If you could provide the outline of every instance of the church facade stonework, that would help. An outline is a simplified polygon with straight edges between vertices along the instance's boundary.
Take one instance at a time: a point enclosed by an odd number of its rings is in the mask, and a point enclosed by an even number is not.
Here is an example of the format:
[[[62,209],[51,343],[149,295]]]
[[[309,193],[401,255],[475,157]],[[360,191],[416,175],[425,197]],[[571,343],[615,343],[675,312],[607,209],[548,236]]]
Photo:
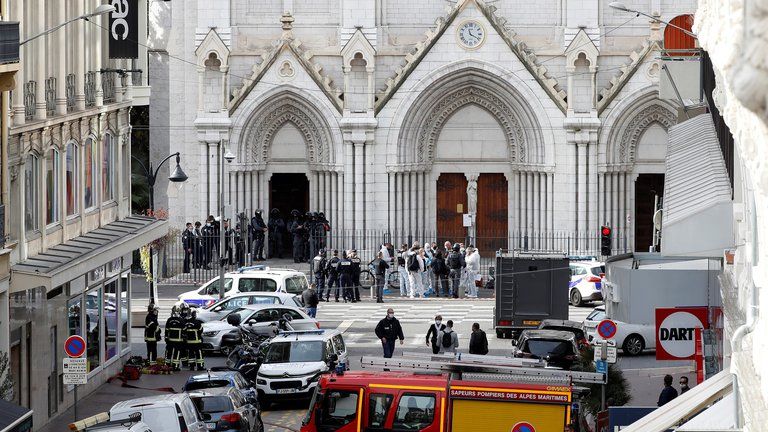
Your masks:
[[[649,245],[637,243],[649,228],[648,203],[655,199],[646,192],[663,180],[667,128],[676,123],[678,109],[670,102],[658,99],[658,60],[663,48],[657,26],[612,9],[600,1],[559,0],[484,0],[263,0],[257,10],[247,0],[190,0],[183,2],[152,2],[149,18],[168,23],[169,33],[154,35],[155,50],[150,57],[150,78],[168,79],[169,93],[153,92],[152,132],[153,154],[181,151],[190,179],[198,179],[166,199],[174,224],[218,213],[217,189],[220,145],[237,155],[226,167],[225,198],[228,215],[260,209],[323,211],[336,230],[372,230],[411,233],[467,233],[480,237],[504,237],[519,233],[597,233],[600,224],[611,224],[625,249],[647,250]],[[658,0],[636,0],[630,6],[668,19],[695,11],[695,0],[668,5]],[[474,224],[465,232],[462,215],[469,214]]]

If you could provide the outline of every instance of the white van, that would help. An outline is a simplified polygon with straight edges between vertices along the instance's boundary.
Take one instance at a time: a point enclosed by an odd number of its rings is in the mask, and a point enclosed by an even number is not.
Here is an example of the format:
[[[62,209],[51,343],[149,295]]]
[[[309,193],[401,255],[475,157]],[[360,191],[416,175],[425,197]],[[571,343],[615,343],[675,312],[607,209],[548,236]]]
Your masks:
[[[116,403],[110,410],[109,415],[111,421],[127,419],[134,413],[141,413],[141,419],[152,431],[175,432],[202,432],[207,431],[206,425],[199,414],[187,393],[182,393],[138,398]]]

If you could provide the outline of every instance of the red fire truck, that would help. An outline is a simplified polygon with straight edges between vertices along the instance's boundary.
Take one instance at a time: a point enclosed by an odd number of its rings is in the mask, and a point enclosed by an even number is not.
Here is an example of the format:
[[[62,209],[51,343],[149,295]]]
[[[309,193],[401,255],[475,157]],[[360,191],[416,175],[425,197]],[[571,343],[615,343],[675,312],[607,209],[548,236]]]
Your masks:
[[[604,374],[575,372],[547,369],[540,363],[532,367],[530,360],[466,355],[463,359],[434,356],[428,360],[411,358],[393,359],[363,358],[364,367],[378,367],[388,370],[335,373],[324,375],[321,379],[303,423],[302,432],[418,431],[431,432],[471,431],[494,432],[559,432],[570,431],[573,382],[604,383]],[[484,358],[483,364],[476,357]]]

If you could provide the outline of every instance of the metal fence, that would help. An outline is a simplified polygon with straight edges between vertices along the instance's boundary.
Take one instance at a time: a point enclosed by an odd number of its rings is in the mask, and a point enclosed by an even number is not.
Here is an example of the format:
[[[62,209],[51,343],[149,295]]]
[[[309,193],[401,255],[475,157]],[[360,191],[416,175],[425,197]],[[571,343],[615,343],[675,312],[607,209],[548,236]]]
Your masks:
[[[332,229],[317,237],[304,236],[296,246],[301,258],[301,263],[308,263],[321,247],[330,251],[355,249],[365,263],[375,258],[383,243],[392,243],[396,252],[403,243],[410,247],[414,242],[435,242],[441,250],[445,242],[476,246],[481,256],[481,273],[487,276],[497,250],[510,250],[547,253],[560,253],[572,256],[589,256],[600,257],[600,233],[573,233],[565,231],[540,232],[528,231],[482,235],[475,238],[457,236],[448,238],[444,234],[426,231],[404,232],[385,230],[340,230]],[[200,235],[188,241],[189,249],[185,250],[180,233],[167,240],[164,245],[157,247],[160,279],[184,283],[202,283],[218,275],[219,269],[219,235]],[[225,265],[228,271],[242,266],[256,264],[255,239],[247,232],[240,233],[233,230],[225,239]],[[283,231],[279,243],[275,236],[265,236],[263,256],[270,259],[279,258],[291,260],[294,252],[294,236]],[[622,231],[613,230],[613,254],[628,252],[628,240]],[[309,267],[305,264],[291,266],[308,273]]]

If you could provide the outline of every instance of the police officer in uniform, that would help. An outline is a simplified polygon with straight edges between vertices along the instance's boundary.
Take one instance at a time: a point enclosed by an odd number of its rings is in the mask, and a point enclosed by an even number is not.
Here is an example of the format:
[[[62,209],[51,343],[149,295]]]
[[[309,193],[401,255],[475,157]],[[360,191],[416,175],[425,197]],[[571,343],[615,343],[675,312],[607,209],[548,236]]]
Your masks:
[[[283,255],[283,242],[286,229],[286,223],[282,217],[279,209],[274,208],[270,211],[270,215],[268,225],[269,241],[270,239],[269,248],[269,257],[272,258],[276,257],[282,259]]]
[[[188,318],[185,324],[184,331],[186,344],[187,348],[188,362],[190,370],[205,370],[205,364],[202,352],[202,322],[196,318],[196,311],[192,308],[188,314]]]
[[[234,238],[235,247],[236,263],[238,267],[243,267],[245,264],[244,249],[245,245],[243,239],[241,226],[238,222],[235,227],[233,234]]]
[[[186,228],[181,237],[182,245],[184,250],[183,273],[190,273],[190,264],[193,257],[194,246],[194,242],[195,238],[192,223],[189,222],[186,224]]]
[[[158,320],[158,314],[159,308],[152,302],[148,307],[148,312],[145,321],[144,338],[147,349],[147,357],[150,365],[156,364],[157,356],[157,343],[161,336],[161,332]]]
[[[325,249],[320,249],[317,255],[313,258],[312,265],[312,270],[315,279],[314,282],[316,286],[318,299],[322,301],[323,294],[325,287],[325,280],[327,264],[326,255]]]
[[[338,250],[334,250],[333,255],[328,261],[326,268],[326,273],[328,276],[326,293],[326,297],[325,301],[328,302],[332,288],[335,288],[334,293],[335,301],[339,303],[339,292],[340,288],[339,279],[339,267],[340,259],[338,256]]]
[[[269,231],[262,217],[261,210],[256,210],[250,222],[250,230],[253,243],[252,258],[256,261],[264,261],[264,248],[265,232]]]
[[[345,303],[349,301],[354,303],[355,301],[354,295],[352,289],[352,282],[353,270],[352,263],[345,250],[339,263],[339,269],[340,281],[343,292],[343,298]]]
[[[215,231],[212,223],[211,219],[207,219],[205,226],[201,230],[201,240],[203,247],[203,267],[207,270],[211,270],[210,264],[213,259],[214,249],[216,241]]]
[[[358,255],[356,250],[352,249],[350,256],[350,259],[352,266],[351,282],[354,287],[354,295],[353,300],[359,303],[360,299],[360,292],[359,290],[360,286],[361,264],[361,260]]]
[[[301,218],[301,213],[295,209],[291,211],[292,219],[289,225],[289,231],[292,235],[293,243],[293,258],[295,263],[299,263],[303,261],[304,249],[304,245],[306,230],[304,223]]]
[[[225,241],[225,251],[224,255],[226,264],[231,265],[234,263],[233,258],[233,247],[232,242],[234,235],[234,230],[230,226],[230,222],[228,219],[223,221],[223,226]]]
[[[180,316],[180,307],[178,304],[173,306],[171,313],[171,315],[166,322],[165,327],[165,337],[167,348],[167,354],[166,358],[174,369],[178,370],[180,369],[181,351],[183,348],[183,334],[184,322]]]

